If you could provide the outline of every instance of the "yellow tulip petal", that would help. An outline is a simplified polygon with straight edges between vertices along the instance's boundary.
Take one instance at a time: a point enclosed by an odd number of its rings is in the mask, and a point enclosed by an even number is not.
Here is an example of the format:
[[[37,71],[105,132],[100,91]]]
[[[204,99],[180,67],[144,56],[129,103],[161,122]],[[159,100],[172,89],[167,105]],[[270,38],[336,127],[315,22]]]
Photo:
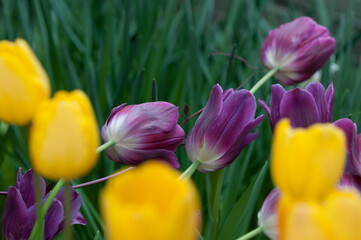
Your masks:
[[[30,151],[32,163],[35,170],[45,177],[51,179],[62,179],[70,180],[84,175],[94,167],[97,159],[96,149],[99,144],[99,135],[96,120],[89,99],[82,91],[77,90],[69,93],[64,91],[60,91],[55,94],[54,98],[43,102],[37,111],[34,118],[30,133]]]
[[[197,239],[196,230],[198,223],[199,199],[195,188],[192,182],[178,179],[179,174],[163,162],[157,162],[151,161],[143,164],[135,169],[128,171],[109,181],[101,194],[101,205],[102,213],[107,229],[107,239],[140,240],[146,239],[151,240],[193,240]]]
[[[312,198],[321,199],[331,190],[338,181],[344,168],[346,153],[346,142],[344,134],[340,129],[330,124],[315,124],[306,129],[297,128],[292,129],[288,120],[282,120],[276,127],[273,143],[272,151],[271,172],[275,184],[280,187],[281,191],[289,193],[295,198],[300,199],[307,199]]]

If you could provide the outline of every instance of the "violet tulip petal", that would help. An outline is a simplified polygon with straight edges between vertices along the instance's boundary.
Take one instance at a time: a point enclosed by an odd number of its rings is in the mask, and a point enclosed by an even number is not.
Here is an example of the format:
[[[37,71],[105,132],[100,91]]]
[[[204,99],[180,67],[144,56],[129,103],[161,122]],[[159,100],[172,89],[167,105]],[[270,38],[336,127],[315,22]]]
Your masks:
[[[361,195],[361,177],[355,174],[345,173],[344,173],[340,180],[340,181],[338,185],[341,189],[347,189],[345,190],[352,188],[352,189],[356,189]]]
[[[109,117],[106,122],[106,124],[109,124],[110,122],[118,112],[122,110],[126,104],[124,103],[116,107],[111,110],[111,113]]]
[[[270,118],[272,129],[273,130],[275,126],[275,125],[281,118],[281,114],[280,107],[282,99],[286,91],[280,84],[276,84],[271,86],[271,98],[270,102],[271,112]]]
[[[330,122],[331,120],[332,119],[328,119],[329,114],[325,96],[325,92],[324,88],[321,83],[317,82],[315,83],[311,83],[306,86],[305,90],[311,93],[313,96],[315,100],[318,110],[319,114],[320,122]]]
[[[58,229],[59,225],[63,222],[64,218],[64,207],[61,201],[55,198],[51,205],[50,206],[48,211],[45,216],[44,239],[49,240],[55,237],[55,235],[58,231]]]
[[[218,153],[223,154],[232,146],[235,144],[235,141],[243,130],[244,126],[253,119],[255,112],[256,108],[256,104],[254,96],[249,92],[245,90],[241,90],[234,93],[224,102],[223,106],[222,111],[218,119],[212,125],[205,134],[204,139],[204,143],[202,151],[206,152],[210,151],[215,148]],[[204,159],[201,155],[202,162],[208,161],[208,159]]]
[[[79,211],[72,220],[72,222],[70,223],[75,224],[86,225],[87,223],[86,219],[83,216]]]
[[[326,102],[329,116],[327,116],[327,119],[329,119],[329,121],[332,121],[333,108],[334,96],[334,87],[332,82],[328,87],[325,93]]]
[[[279,239],[279,218],[277,208],[278,201],[280,197],[281,193],[280,189],[278,188],[274,188],[268,195],[263,203],[261,210],[258,213],[258,225],[263,228],[265,235],[267,235],[270,239],[275,240]]]
[[[16,187],[20,190],[22,197],[28,208],[34,204],[35,204],[36,200],[36,192],[35,179],[36,173],[35,175],[32,169],[28,170],[22,177],[21,170],[20,168],[17,176],[17,180]],[[44,179],[42,178],[38,175],[39,180],[40,184],[40,192],[41,198],[43,198],[45,194],[46,186]]]
[[[316,103],[313,97],[310,93],[299,88],[296,88],[292,90],[285,93],[281,101],[280,106],[280,112],[281,118],[289,118],[291,122],[292,127],[306,127],[316,122],[319,122],[319,118]]]
[[[204,136],[206,132],[210,127],[217,119],[222,111],[223,103],[223,89],[217,84],[212,88],[209,99],[206,106],[201,114],[197,120],[193,128],[189,133],[187,137],[186,144],[186,151],[189,157],[192,162],[199,160],[201,144],[203,140]]]
[[[5,202],[5,206],[4,211],[2,217],[2,227],[3,233],[6,238],[11,240],[26,239],[23,235],[23,227],[27,220],[27,208],[25,203],[22,198],[20,191],[15,187],[8,187],[8,194]]]

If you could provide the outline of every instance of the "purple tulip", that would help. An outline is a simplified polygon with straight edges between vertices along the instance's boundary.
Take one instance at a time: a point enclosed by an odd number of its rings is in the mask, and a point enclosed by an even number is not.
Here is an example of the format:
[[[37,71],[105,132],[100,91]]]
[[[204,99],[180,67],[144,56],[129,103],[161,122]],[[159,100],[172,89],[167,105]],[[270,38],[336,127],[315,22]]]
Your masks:
[[[2,230],[4,235],[7,240],[25,240],[29,238],[36,220],[36,209],[35,182],[32,168],[23,175],[21,173],[21,169],[19,168],[17,176],[16,185],[8,188],[8,193],[2,217]],[[45,217],[44,234],[44,239],[49,240],[54,238],[62,232],[64,228],[64,190],[61,189],[53,201]],[[79,224],[86,225],[86,221],[79,211],[82,202],[81,197],[76,191],[72,190],[71,217],[71,224]],[[39,177],[42,202],[45,203],[50,191],[46,196],[45,193],[46,190],[44,178]]]
[[[361,176],[361,134],[357,135],[357,128],[356,124],[351,121],[350,119],[345,118],[337,120],[333,124],[335,125],[343,130],[346,136],[347,140],[347,152],[348,156],[346,165],[345,172],[351,174],[356,174],[360,176]]]
[[[275,78],[281,83],[285,85],[294,85],[310,78],[314,73],[322,68],[326,62],[335,51],[336,44],[335,39],[331,37],[329,31],[325,27],[318,25],[315,21],[308,17],[300,17],[290,22],[282,25],[280,27],[270,31],[261,49],[261,59],[264,65],[269,69],[279,67],[280,70],[275,74]]]
[[[266,111],[269,116],[272,130],[273,130],[278,121],[283,118],[289,118],[291,122],[292,127],[307,127],[318,122],[332,122],[332,113],[334,94],[333,83],[330,84],[326,91],[325,90],[321,83],[311,83],[306,86],[305,90],[297,88],[287,91],[279,84],[272,85],[271,90],[271,95],[270,108],[263,100],[259,100],[261,107]]]
[[[257,137],[259,133],[249,133],[252,129],[260,123],[264,117],[263,115],[255,119],[254,118],[256,107],[256,102],[254,97],[249,91],[245,90],[233,91],[233,89],[229,89],[224,92],[218,84],[213,87],[207,104],[202,113],[197,120],[194,127],[189,133],[186,142],[186,149],[188,156],[192,162],[200,161],[199,170],[203,172],[215,171],[225,167],[232,163],[244,147]]]
[[[274,188],[268,195],[263,204],[261,209],[258,213],[258,224],[263,230],[264,234],[268,236],[270,239],[274,240],[279,239],[279,221],[277,204],[280,197],[281,192],[279,188]]]
[[[123,104],[113,109],[108,119],[102,129],[101,134],[105,143],[111,140],[115,141],[115,145],[106,149],[105,152],[110,159],[118,163],[128,165],[136,165],[141,163],[146,160],[155,158],[166,161],[174,167],[178,169],[179,163],[174,152],[184,139],[184,130],[177,124],[178,118],[178,108],[172,104],[167,102],[150,102],[137,105],[132,105],[126,106]]]
[[[338,183],[339,188],[347,190],[349,189],[353,189],[359,191],[357,192],[361,193],[361,177],[357,175],[348,173],[344,173],[340,180],[339,185]]]

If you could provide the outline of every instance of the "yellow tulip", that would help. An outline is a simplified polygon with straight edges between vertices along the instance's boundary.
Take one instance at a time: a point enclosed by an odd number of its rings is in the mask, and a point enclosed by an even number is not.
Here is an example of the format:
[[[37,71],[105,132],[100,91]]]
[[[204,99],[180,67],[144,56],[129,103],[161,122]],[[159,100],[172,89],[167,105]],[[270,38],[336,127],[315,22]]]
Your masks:
[[[116,177],[108,182],[101,194],[101,206],[103,218],[106,225],[106,229],[107,239],[114,240],[120,239],[125,240],[193,240],[197,239],[196,228],[199,222],[199,200],[197,192],[191,181],[183,180],[178,180],[179,174],[174,169],[162,162],[148,161],[136,168],[126,172]]]
[[[60,91],[55,94],[54,98],[43,102],[39,107],[34,117],[30,132],[30,142],[29,142],[32,165],[35,170],[45,177],[51,179],[61,179],[70,180],[84,175],[93,168],[97,160],[96,148],[99,146],[99,134],[97,124],[91,104],[86,94],[79,90],[76,90],[69,93],[64,91]]]
[[[35,112],[36,108],[42,100],[49,98],[51,90],[49,81],[45,71],[26,41],[18,38],[15,42],[5,41],[0,41],[0,120],[10,123],[21,125],[24,125],[30,122]]]
[[[271,156],[271,172],[274,183],[279,186],[282,192],[289,194],[294,198],[299,200],[314,199],[320,200],[332,189],[338,181],[344,169],[346,154],[346,141],[343,131],[330,124],[315,124],[306,129],[297,128],[293,130],[288,120],[282,120],[276,127]]]
[[[361,201],[359,193],[351,191],[333,191],[326,197],[324,201],[320,203],[312,201],[304,202],[293,201],[289,198],[283,197],[280,202],[280,240],[361,240]]]

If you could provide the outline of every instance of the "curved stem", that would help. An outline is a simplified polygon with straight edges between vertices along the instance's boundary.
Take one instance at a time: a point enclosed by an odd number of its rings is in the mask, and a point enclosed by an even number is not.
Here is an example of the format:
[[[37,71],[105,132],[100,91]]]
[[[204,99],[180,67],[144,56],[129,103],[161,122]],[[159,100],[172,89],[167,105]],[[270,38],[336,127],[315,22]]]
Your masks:
[[[41,225],[44,220],[46,214],[50,206],[57,194],[60,190],[62,186],[63,186],[65,181],[62,179],[58,181],[58,182],[55,186],[52,191],[49,195],[42,208],[40,218],[36,221],[31,234],[29,238],[29,240],[34,240],[37,234],[38,230],[38,226],[40,223]]]
[[[278,67],[276,67],[271,70],[263,77],[251,88],[250,92],[253,94],[269,79],[278,71],[279,71],[280,68]]]
[[[235,239],[238,240],[247,240],[254,237],[263,232],[263,228],[261,227],[259,227],[247,233],[239,238]]]
[[[100,146],[96,149],[96,152],[99,153],[112,146],[115,145],[116,142],[113,140],[109,140],[109,141]]]
[[[190,178],[194,173],[201,163],[201,162],[197,160],[198,161],[193,162],[188,168],[188,169],[185,170],[179,178],[180,179],[186,179],[186,180]]]

